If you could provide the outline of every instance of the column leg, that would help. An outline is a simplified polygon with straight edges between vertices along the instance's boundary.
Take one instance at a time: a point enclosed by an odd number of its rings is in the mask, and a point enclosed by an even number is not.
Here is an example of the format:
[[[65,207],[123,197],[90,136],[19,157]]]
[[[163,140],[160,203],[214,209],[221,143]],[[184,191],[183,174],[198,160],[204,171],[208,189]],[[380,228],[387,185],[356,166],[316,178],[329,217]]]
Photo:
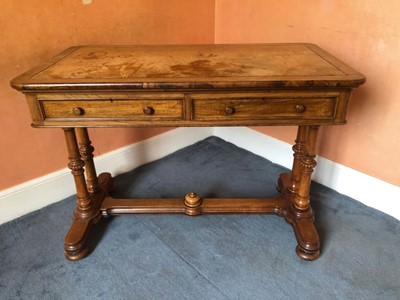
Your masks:
[[[75,216],[79,218],[84,218],[89,216],[91,211],[92,205],[90,196],[87,189],[84,173],[84,169],[85,163],[81,158],[78,146],[74,128],[65,128],[64,130],[67,146],[69,157],[69,162],[68,166],[71,170],[75,183],[77,195],[77,207],[75,212]]]
[[[76,133],[78,141],[80,155],[85,164],[87,189],[89,193],[93,194],[99,191],[99,185],[93,158],[94,147],[91,144],[89,137],[87,128],[76,128]]]
[[[301,176],[301,161],[304,155],[307,136],[308,134],[308,126],[298,126],[297,136],[295,141],[295,145],[292,148],[294,153],[293,154],[293,160],[292,171],[289,173],[281,173],[279,179],[277,188],[279,192],[283,193],[288,191],[292,194],[296,194],[298,190]]]
[[[101,219],[100,206],[105,196],[106,191],[99,188],[98,180],[96,175],[92,157],[93,148],[88,140],[87,131],[82,129],[64,128],[69,157],[69,167],[74,178],[77,195],[77,206],[74,213],[74,218],[70,228],[65,238],[64,243],[65,257],[70,260],[78,260],[86,256],[89,252],[88,242],[93,225]],[[88,175],[89,189],[86,183],[84,166],[86,161],[86,174]],[[81,142],[81,152],[78,146],[76,133],[77,131]],[[101,180],[101,182],[109,182],[110,176],[103,176],[105,180]]]
[[[298,128],[297,137],[295,141],[295,145],[292,148],[294,152],[293,157],[294,155],[292,170],[290,178],[290,184],[288,188],[290,192],[295,194],[298,192],[301,175],[301,162],[304,155],[305,148],[308,131],[308,126],[299,126]]]
[[[315,150],[316,141],[317,141],[318,126],[310,126],[306,145],[305,146],[305,152],[300,162],[301,170],[299,185],[299,188],[294,202],[295,208],[301,211],[305,211],[309,209],[310,199],[309,191],[310,192],[311,177],[313,170],[316,166],[316,162],[315,157],[316,157]]]
[[[310,195],[311,175],[316,164],[315,157],[315,147],[317,139],[318,130],[319,126],[307,126],[305,127],[299,127],[298,140],[303,141],[297,146],[293,147],[299,149],[298,153],[295,151],[292,175],[291,176],[291,185],[287,188],[290,195],[286,195],[289,200],[288,209],[285,218],[293,227],[298,244],[296,251],[297,255],[303,259],[308,260],[316,260],[320,255],[320,248],[319,237],[314,224],[314,215],[310,205]],[[304,151],[299,150],[304,143]]]

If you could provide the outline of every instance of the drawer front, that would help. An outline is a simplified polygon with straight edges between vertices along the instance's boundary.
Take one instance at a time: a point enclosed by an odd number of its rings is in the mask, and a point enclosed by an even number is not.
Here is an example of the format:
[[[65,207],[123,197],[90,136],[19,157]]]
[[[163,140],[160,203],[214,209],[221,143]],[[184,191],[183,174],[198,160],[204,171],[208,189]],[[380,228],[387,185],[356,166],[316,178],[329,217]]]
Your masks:
[[[183,113],[183,99],[163,99],[159,100],[143,99],[116,99],[89,99],[75,100],[40,100],[40,105],[42,113],[44,119],[110,119],[114,120],[118,119],[149,120],[178,120],[182,119]]]
[[[40,127],[63,127],[76,126],[99,127],[119,127],[188,126],[253,126],[276,125],[309,125],[344,124],[350,92],[346,91],[277,91],[259,92],[207,91],[194,93],[168,92],[160,92],[150,93],[146,92],[86,93],[42,93],[31,97],[29,102],[33,119],[33,126]]]
[[[214,120],[218,121],[237,120],[288,119],[294,119],[327,120],[335,118],[336,109],[338,98],[336,94],[334,95],[313,96],[309,95],[292,97],[283,95],[269,95],[265,96],[259,95],[246,95],[227,97],[215,95],[200,95],[192,97],[193,105],[193,119],[200,121]]]

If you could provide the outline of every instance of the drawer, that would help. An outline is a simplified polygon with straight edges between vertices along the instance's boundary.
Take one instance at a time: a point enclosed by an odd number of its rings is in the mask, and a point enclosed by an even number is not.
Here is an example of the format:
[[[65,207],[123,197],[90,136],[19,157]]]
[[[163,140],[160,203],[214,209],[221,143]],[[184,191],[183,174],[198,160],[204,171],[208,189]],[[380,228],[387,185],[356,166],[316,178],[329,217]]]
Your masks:
[[[82,99],[52,100],[48,99],[39,101],[42,113],[43,119],[123,119],[146,120],[180,120],[183,116],[183,99],[161,99],[157,100],[147,99]]]
[[[292,96],[275,94],[269,95],[257,95],[253,94],[245,95],[232,95],[230,98],[225,95],[192,95],[193,107],[193,119],[200,121],[214,120],[219,121],[235,120],[280,119],[311,119],[315,120],[334,119],[335,117],[338,98],[337,94],[325,95],[313,95],[309,93],[302,95],[298,93]]]

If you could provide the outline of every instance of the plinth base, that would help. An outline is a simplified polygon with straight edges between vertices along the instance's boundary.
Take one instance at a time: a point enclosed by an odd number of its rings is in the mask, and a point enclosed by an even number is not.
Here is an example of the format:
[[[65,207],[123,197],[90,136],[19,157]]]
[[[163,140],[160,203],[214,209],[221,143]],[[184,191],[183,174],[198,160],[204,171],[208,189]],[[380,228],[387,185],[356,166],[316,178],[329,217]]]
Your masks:
[[[64,241],[64,252],[66,259],[74,261],[79,260],[89,254],[90,250],[88,245],[88,241],[90,238],[93,226],[101,220],[102,216],[100,210],[101,204],[108,193],[112,189],[113,181],[110,173],[101,173],[98,179],[100,188],[98,192],[90,195],[92,202],[92,206],[86,216],[82,218],[77,212],[75,212],[73,221]]]

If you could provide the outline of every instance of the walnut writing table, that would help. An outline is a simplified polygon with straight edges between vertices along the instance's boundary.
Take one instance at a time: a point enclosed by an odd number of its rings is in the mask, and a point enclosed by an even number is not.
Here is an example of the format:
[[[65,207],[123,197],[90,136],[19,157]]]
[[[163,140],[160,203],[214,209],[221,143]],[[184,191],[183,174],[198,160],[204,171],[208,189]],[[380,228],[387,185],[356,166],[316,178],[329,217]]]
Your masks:
[[[65,238],[65,256],[71,260],[79,260],[89,253],[88,242],[93,227],[103,216],[142,213],[184,213],[192,216],[204,213],[273,213],[283,217],[292,225],[298,243],[296,254],[306,260],[314,260],[320,256],[320,245],[309,197],[311,174],[315,165],[315,147],[319,125],[345,124],[348,105],[352,89],[365,82],[365,77],[316,46],[309,44],[254,44],[248,45],[89,46],[69,48],[48,63],[28,71],[13,80],[11,85],[25,94],[30,111],[34,127],[58,127],[64,130],[69,156],[69,167],[72,171],[76,187],[77,203],[72,224]],[[294,125],[299,126],[294,151],[293,167],[290,173],[281,174],[278,180],[279,198],[226,198],[222,199],[202,198],[194,192],[189,193],[181,199],[114,199],[108,194],[114,182],[108,172],[97,176],[93,159],[93,149],[87,131],[87,127],[212,126],[232,126]]]

